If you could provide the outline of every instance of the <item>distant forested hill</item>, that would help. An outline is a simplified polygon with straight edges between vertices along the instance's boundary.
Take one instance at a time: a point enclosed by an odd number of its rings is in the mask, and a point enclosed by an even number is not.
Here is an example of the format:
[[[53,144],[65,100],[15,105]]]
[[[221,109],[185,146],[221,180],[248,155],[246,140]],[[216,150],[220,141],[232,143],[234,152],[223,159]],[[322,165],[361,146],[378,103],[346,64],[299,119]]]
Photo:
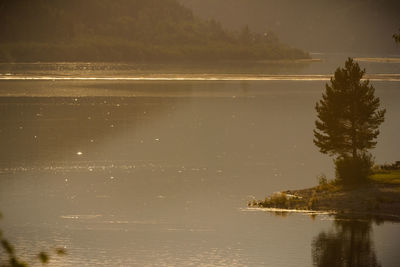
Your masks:
[[[398,54],[399,50],[393,41],[392,36],[400,26],[400,0],[180,0],[178,1],[191,8],[195,14],[205,19],[213,18],[221,22],[223,26],[231,30],[240,29],[247,25],[254,31],[262,33],[269,30],[275,32],[282,41],[309,51],[316,52],[354,52],[359,53]]]
[[[241,32],[235,33],[224,30],[219,23],[213,20],[202,21],[194,16],[190,9],[183,6],[175,0],[0,0],[0,61],[105,61],[188,60],[250,60],[307,58],[308,54],[280,43],[273,33],[265,34],[255,34],[245,27]]]

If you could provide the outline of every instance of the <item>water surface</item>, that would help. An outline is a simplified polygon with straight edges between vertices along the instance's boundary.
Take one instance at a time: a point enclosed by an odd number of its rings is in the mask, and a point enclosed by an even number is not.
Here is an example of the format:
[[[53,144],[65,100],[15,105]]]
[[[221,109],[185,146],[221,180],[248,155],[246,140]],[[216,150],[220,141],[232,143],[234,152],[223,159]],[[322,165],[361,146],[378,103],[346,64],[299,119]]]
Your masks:
[[[260,199],[276,191],[314,186],[318,174],[325,173],[329,178],[334,176],[332,159],[319,153],[312,141],[315,115],[314,104],[320,97],[331,71],[317,71],[318,65],[283,68],[263,73],[269,77],[286,77],[278,80],[254,79],[260,75],[260,69],[249,74],[252,79],[243,79],[243,73],[213,73],[214,80],[177,79],[186,76],[173,71],[160,71],[155,75],[146,70],[153,77],[167,74],[177,78],[172,80],[74,79],[81,77],[120,77],[98,65],[98,71],[76,75],[76,66],[72,72],[57,72],[57,64],[36,67],[2,66],[4,77],[15,77],[0,81],[0,207],[4,215],[1,226],[9,240],[16,245],[18,254],[29,260],[37,251],[66,246],[68,256],[52,258],[55,266],[312,266],[325,266],[334,259],[343,259],[332,266],[343,266],[347,262],[362,262],[364,266],[398,266],[400,259],[398,255],[400,224],[393,222],[376,222],[363,219],[349,221],[322,214],[315,217],[307,214],[277,214],[247,209],[246,202],[254,197]],[[379,164],[400,159],[398,140],[400,109],[400,83],[392,78],[373,81],[383,105],[387,108],[387,119],[383,125],[377,148],[373,152]],[[371,75],[398,74],[398,66],[393,63],[373,63]],[[27,77],[52,77],[51,79],[23,80],[20,75]],[[188,73],[193,77],[203,78],[199,70]],[[296,79],[321,74],[323,79]],[[130,77],[138,71],[127,68]],[[221,74],[235,79],[217,79]],[[64,76],[69,79],[52,79]]]

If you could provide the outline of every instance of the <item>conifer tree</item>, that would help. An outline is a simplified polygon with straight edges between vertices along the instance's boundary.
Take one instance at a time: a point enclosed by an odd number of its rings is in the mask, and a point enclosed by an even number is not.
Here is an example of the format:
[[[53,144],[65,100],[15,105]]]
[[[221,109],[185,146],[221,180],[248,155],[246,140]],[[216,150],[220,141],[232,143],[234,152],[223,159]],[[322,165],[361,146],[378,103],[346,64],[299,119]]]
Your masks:
[[[316,108],[318,119],[315,123],[316,127],[314,131],[314,142],[321,152],[333,156],[337,156],[336,163],[337,173],[340,179],[357,179],[366,178],[366,173],[360,174],[355,169],[363,167],[362,161],[367,161],[367,165],[372,165],[369,162],[371,157],[368,153],[368,150],[374,148],[377,144],[376,139],[379,134],[379,126],[384,121],[385,109],[380,109],[380,99],[374,95],[375,90],[368,80],[363,80],[365,69],[361,70],[359,65],[350,58],[345,63],[345,67],[336,69],[334,76],[331,80],[330,84],[326,84],[326,89],[322,96],[322,100],[316,103]],[[343,177],[344,175],[340,173],[340,166],[345,166],[350,169],[351,175],[360,175],[365,177]]]

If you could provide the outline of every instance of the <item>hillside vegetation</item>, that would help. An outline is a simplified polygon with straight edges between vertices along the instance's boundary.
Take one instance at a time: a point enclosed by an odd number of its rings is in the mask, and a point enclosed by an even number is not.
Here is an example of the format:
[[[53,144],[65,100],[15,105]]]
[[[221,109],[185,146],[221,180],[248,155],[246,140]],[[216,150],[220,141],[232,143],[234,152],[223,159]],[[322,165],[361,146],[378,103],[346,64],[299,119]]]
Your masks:
[[[237,33],[229,32],[223,29],[219,23],[213,20],[203,21],[195,17],[191,11],[174,0],[21,0],[0,0],[0,61],[7,62],[20,61],[109,61],[190,60],[253,60],[309,58],[308,54],[280,43],[278,39],[272,34],[262,35],[253,33],[247,28]]]
[[[213,18],[219,21],[226,27],[232,29],[241,29],[248,24],[254,31],[262,33],[272,31],[279,35],[281,40],[294,46],[314,52],[324,52],[368,54],[387,55],[398,54],[398,48],[392,40],[392,36],[398,29],[400,25],[400,0],[394,0],[308,0],[225,0],[221,1],[213,0],[178,0],[193,10],[194,14],[206,19]]]

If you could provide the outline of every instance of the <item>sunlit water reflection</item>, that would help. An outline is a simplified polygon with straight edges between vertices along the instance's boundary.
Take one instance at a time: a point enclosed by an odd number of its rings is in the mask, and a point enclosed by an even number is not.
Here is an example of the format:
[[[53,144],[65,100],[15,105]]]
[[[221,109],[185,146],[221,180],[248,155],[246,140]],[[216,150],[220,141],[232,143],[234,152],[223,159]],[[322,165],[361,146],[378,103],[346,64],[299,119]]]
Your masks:
[[[329,214],[277,213],[247,209],[247,201],[282,189],[312,186],[321,172],[333,177],[331,159],[320,154],[312,143],[312,131],[315,118],[314,106],[323,91],[325,81],[297,81],[291,80],[269,81],[97,81],[61,80],[29,81],[0,81],[0,145],[0,208],[5,216],[1,225],[7,237],[16,245],[18,254],[27,259],[33,259],[37,251],[66,246],[69,255],[52,259],[55,266],[198,266],[326,266],[326,260],[341,258],[334,266],[345,266],[345,262],[360,258],[366,263],[360,266],[398,266],[400,259],[398,254],[400,227],[398,223],[349,222],[337,221]],[[400,158],[398,143],[400,108],[400,83],[393,81],[374,82],[380,100],[387,109],[387,119],[383,126],[375,153],[377,162],[391,162]],[[348,243],[363,249],[349,250]]]

